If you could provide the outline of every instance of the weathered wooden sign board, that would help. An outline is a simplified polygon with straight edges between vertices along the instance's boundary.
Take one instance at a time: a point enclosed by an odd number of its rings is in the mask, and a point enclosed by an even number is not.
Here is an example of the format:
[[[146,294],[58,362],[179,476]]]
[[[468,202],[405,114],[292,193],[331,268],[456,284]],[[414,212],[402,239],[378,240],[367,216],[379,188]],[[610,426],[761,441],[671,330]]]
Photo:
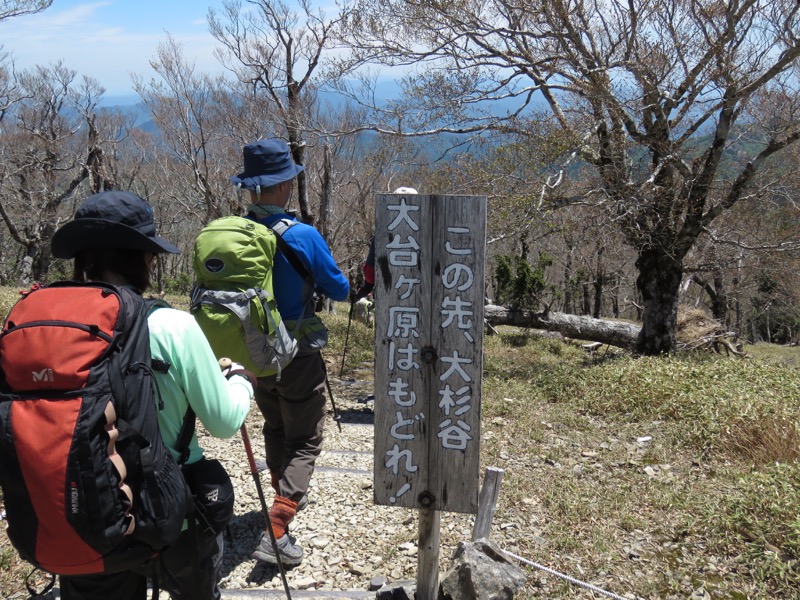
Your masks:
[[[376,196],[375,258],[376,276],[375,436],[374,497],[375,504],[476,514],[478,505],[481,413],[486,197],[386,194]]]

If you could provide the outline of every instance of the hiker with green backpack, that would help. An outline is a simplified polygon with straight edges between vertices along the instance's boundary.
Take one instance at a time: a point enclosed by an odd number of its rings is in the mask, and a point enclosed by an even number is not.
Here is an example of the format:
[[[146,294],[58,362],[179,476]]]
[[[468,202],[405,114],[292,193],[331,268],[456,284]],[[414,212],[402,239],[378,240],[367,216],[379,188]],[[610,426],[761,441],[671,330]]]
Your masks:
[[[188,413],[193,433],[195,413],[209,434],[225,439],[236,434],[249,411],[254,390],[247,375],[237,364],[222,372],[203,334],[192,317],[159,301],[144,300],[156,254],[180,252],[177,247],[157,235],[151,206],[131,192],[107,191],[88,197],[72,219],[53,234],[52,251],[57,258],[74,259],[74,281],[54,284],[29,292],[12,314],[41,297],[49,302],[33,304],[40,320],[18,327],[27,334],[27,353],[35,355],[34,332],[43,328],[43,341],[64,345],[64,351],[48,350],[51,355],[63,357],[98,354],[97,366],[76,359],[74,369],[55,364],[44,371],[42,390],[30,392],[24,406],[11,406],[11,415],[32,422],[36,415],[53,414],[37,426],[52,429],[42,448],[40,456],[27,456],[22,467],[52,487],[53,491],[29,490],[40,526],[38,536],[25,557],[53,573],[60,573],[60,597],[65,600],[145,600],[149,576],[175,599],[218,600],[221,596],[218,585],[223,551],[223,533],[186,520],[200,517],[190,500],[195,491],[180,463],[201,479],[213,475],[204,482],[219,502],[211,508],[233,516],[233,489],[221,463],[206,459],[194,433],[185,436]],[[173,487],[173,496],[163,496],[158,505],[165,511],[151,520],[154,530],[174,528],[176,537],[162,542],[159,549],[137,538],[151,521],[150,497]],[[104,514],[122,511],[124,532],[113,539],[114,546],[96,540],[102,532]],[[63,502],[70,502],[71,514],[86,516],[93,527],[78,528],[73,516],[64,514]],[[2,468],[4,490],[10,492],[20,487],[10,479],[16,470]],[[11,345],[16,334],[15,323],[6,322],[2,341]],[[13,362],[25,358],[16,353],[3,359],[5,374],[12,372]],[[37,474],[50,465],[67,473],[58,477]],[[36,534],[17,527],[15,540],[27,548],[24,537]],[[5,441],[16,432],[4,417],[1,429]],[[84,473],[90,455],[98,462],[98,474]],[[55,322],[49,314],[66,312],[74,321]],[[50,511],[43,500],[45,495],[55,495],[57,507]],[[30,453],[37,440],[30,439],[16,451]],[[93,564],[75,562],[82,556],[97,558]],[[30,520],[30,508],[12,517]],[[88,371],[87,384],[73,383]],[[67,422],[66,415],[74,415],[74,433]],[[148,487],[147,471],[156,478]],[[60,438],[65,454],[58,458]],[[85,386],[76,393],[71,387]]]
[[[244,171],[229,180],[251,197],[246,217],[224,217],[208,224],[196,238],[194,261],[196,283],[190,308],[218,356],[231,357],[257,376],[255,399],[264,419],[263,431],[267,465],[275,494],[269,516],[278,554],[265,530],[251,557],[268,563],[295,566],[301,563],[304,551],[288,533],[289,523],[308,503],[308,487],[322,446],[326,398],[326,368],[320,352],[327,343],[328,331],[315,312],[315,291],[337,302],[348,299],[349,285],[321,234],[312,226],[299,222],[287,212],[297,174],[305,169],[294,162],[288,145],[282,140],[268,138],[243,146]]]

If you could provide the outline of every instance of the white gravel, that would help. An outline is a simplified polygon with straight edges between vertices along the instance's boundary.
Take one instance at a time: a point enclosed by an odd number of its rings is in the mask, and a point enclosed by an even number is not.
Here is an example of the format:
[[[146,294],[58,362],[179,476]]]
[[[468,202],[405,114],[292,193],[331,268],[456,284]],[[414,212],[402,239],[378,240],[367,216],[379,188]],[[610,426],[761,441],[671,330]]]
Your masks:
[[[330,405],[323,449],[309,491],[309,506],[292,521],[290,533],[304,549],[304,561],[298,566],[286,570],[290,590],[302,592],[298,597],[369,597],[370,583],[378,577],[390,581],[415,580],[417,568],[417,510],[373,505],[373,436],[372,385],[370,381],[342,381],[331,377],[330,381],[341,418],[341,433],[337,428]],[[231,440],[219,440],[206,435],[200,440],[208,456],[220,459],[231,475],[236,491],[236,516],[231,524],[224,557],[222,586],[224,597],[271,597],[283,594],[283,585],[278,569],[249,558],[265,523],[255,484],[249,469],[243,443],[238,435]],[[445,569],[458,541],[470,539],[472,524],[472,516],[446,513],[442,515],[441,569]],[[254,404],[247,421],[247,428],[256,459],[264,459],[260,414]],[[269,505],[272,493],[266,473],[262,473],[261,482]]]

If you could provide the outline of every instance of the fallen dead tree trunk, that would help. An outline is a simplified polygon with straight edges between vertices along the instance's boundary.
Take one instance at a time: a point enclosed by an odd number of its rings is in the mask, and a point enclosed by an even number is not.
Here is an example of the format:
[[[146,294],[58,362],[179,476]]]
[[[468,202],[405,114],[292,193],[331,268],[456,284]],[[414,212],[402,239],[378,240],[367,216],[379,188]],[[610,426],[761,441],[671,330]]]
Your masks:
[[[556,331],[567,337],[593,341],[615,346],[633,351],[641,326],[624,322],[596,319],[589,317],[549,311],[537,312],[526,310],[513,310],[499,305],[486,305],[484,309],[486,322],[491,326],[504,325],[542,329],[550,331]]]

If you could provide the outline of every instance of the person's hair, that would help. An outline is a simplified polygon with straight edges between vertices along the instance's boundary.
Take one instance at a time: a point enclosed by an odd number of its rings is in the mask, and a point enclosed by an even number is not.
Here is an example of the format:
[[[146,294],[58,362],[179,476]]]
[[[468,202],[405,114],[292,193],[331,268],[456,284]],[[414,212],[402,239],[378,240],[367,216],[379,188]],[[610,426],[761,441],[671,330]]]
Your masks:
[[[268,186],[265,186],[261,187],[261,193],[264,194],[269,194],[273,193],[278,190],[279,186],[287,182],[285,181]]]
[[[73,277],[75,281],[103,281],[107,273],[113,273],[117,275],[140,292],[146,291],[151,286],[150,275],[150,270],[145,259],[145,252],[140,250],[115,248],[113,249],[91,249],[80,252],[74,259],[74,270]]]
[[[274,193],[278,190],[279,186],[287,182],[281,182],[267,186],[261,186],[258,190],[254,189],[249,190],[252,196],[256,198],[256,201],[260,201],[261,197],[270,195]]]

